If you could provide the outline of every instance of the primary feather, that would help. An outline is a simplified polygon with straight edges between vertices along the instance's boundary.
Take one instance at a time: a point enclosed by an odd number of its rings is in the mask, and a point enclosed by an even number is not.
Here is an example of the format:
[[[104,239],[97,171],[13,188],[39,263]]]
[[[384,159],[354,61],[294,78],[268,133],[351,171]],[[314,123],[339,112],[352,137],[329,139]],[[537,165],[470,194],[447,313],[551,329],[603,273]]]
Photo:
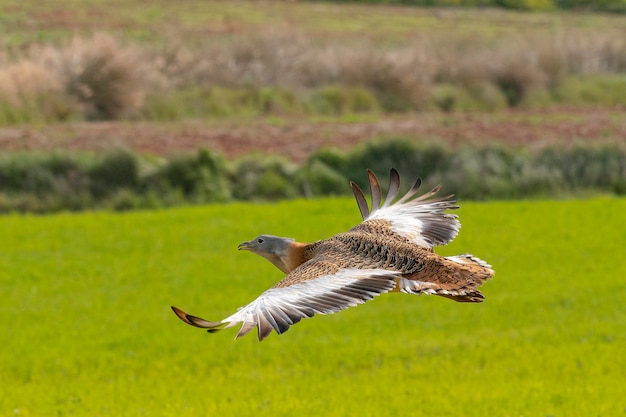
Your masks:
[[[262,235],[240,245],[239,249],[251,251],[266,258],[286,274],[284,278],[247,305],[228,317],[218,322],[208,321],[186,313],[176,307],[172,307],[177,316],[186,323],[212,332],[242,324],[236,337],[243,336],[256,327],[260,341],[274,330],[280,335],[302,319],[318,314],[331,314],[367,301],[378,295],[388,292],[402,292],[410,294],[434,294],[461,302],[480,302],[484,297],[477,288],[494,273],[490,265],[478,258],[468,254],[450,257],[441,257],[432,250],[434,246],[449,243],[458,233],[460,226],[457,216],[444,211],[458,208],[452,196],[434,197],[440,186],[416,198],[421,182],[419,178],[407,193],[394,203],[400,187],[399,173],[391,169],[388,192],[384,202],[378,177],[367,169],[372,199],[370,208],[363,192],[355,183],[350,183],[364,221],[348,231],[314,243],[300,243],[290,238]]]

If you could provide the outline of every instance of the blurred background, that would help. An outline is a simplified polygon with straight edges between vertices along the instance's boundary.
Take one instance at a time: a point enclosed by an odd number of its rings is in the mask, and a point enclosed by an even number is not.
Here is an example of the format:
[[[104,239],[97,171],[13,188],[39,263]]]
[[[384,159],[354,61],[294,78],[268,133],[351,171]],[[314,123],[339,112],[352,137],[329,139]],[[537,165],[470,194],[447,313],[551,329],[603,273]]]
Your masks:
[[[460,0],[337,2],[218,2],[190,0],[177,4],[165,1],[101,1],[37,2],[4,0],[0,12],[0,211],[43,212],[105,208],[121,210],[236,200],[260,200],[345,194],[349,178],[362,183],[363,166],[387,170],[392,160],[407,176],[419,172],[429,183],[444,182],[448,190],[474,199],[626,192],[626,116],[626,3],[622,0]]]

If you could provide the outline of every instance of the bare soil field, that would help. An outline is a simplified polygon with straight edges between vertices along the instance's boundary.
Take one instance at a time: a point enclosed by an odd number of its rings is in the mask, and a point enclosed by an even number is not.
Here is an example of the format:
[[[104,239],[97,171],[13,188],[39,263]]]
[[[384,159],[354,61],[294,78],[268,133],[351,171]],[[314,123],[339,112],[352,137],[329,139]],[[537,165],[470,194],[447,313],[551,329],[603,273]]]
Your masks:
[[[355,122],[286,120],[261,120],[242,122],[188,122],[172,124],[156,123],[107,122],[48,125],[40,127],[13,127],[0,129],[0,152],[33,151],[77,151],[100,152],[122,147],[146,154],[165,156],[208,148],[231,159],[250,153],[270,154],[284,157],[295,162],[300,162],[319,149],[331,147],[347,150],[362,142],[378,139],[401,137],[416,141],[437,142],[451,146],[463,144],[485,144],[497,142],[513,146],[538,147],[548,144],[605,143],[626,143],[626,113],[625,109],[605,108],[588,109],[557,108],[548,110],[509,110],[492,113],[459,113],[455,114],[421,113],[396,117],[381,117],[368,121]]]

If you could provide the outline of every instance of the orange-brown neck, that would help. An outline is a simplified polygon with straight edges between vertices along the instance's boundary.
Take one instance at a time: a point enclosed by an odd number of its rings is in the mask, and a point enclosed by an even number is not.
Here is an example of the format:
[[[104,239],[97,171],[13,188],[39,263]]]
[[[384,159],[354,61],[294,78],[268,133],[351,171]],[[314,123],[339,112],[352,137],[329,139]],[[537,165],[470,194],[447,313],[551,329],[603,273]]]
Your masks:
[[[283,271],[287,274],[308,260],[305,253],[305,248],[310,245],[307,243],[293,242],[289,245],[286,256],[282,260],[286,267],[287,271]]]
[[[311,246],[310,244],[291,241],[279,250],[274,250],[270,252],[260,251],[249,249],[252,251],[268,260],[279,269],[286,274],[287,274],[311,258],[312,255],[311,250],[306,250]]]

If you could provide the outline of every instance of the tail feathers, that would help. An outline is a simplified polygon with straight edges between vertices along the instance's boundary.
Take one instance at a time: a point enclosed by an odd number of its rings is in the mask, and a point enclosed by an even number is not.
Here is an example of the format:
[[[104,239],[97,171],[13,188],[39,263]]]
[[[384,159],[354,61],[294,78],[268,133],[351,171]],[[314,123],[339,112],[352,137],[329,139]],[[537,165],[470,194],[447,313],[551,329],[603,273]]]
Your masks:
[[[440,276],[435,275],[427,281],[423,281],[401,277],[397,279],[396,290],[411,294],[421,294],[436,295],[451,299],[458,302],[483,302],[484,296],[477,288],[481,286],[483,282],[495,274],[488,263],[480,259],[469,254],[464,254],[445,258],[453,263],[445,269],[448,272]]]
[[[460,255],[452,256],[445,258],[459,264],[472,267],[483,272],[491,275],[488,276],[492,276],[496,273],[491,269],[493,267],[483,260],[470,254],[464,254]]]
[[[468,287],[456,288],[452,288],[448,285],[436,283],[437,282],[427,282],[414,280],[400,277],[397,280],[395,291],[399,291],[405,293],[419,295],[423,294],[430,295],[435,295],[451,299],[458,302],[481,302],[485,299],[480,291],[474,288]]]
[[[450,293],[438,293],[439,296],[451,299],[457,302],[467,302],[476,303],[484,301],[484,296],[480,291],[476,290],[463,290],[465,291],[454,294]]]

